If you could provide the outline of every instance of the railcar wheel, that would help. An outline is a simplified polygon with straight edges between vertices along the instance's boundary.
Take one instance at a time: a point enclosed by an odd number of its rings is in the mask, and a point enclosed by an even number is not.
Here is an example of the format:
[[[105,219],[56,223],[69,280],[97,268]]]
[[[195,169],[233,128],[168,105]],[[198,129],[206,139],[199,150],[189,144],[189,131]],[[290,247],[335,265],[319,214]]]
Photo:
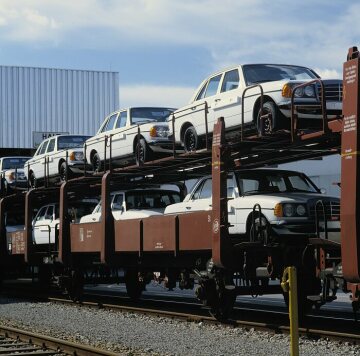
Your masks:
[[[270,135],[283,126],[283,116],[277,107],[276,104],[271,101],[268,101],[263,104],[263,110],[259,109],[257,116],[257,129],[259,134],[266,135]],[[268,115],[263,119],[261,119],[261,115]],[[262,120],[262,125],[261,123]]]
[[[76,301],[77,301],[81,300],[82,294],[83,296],[84,282],[84,275],[81,269],[76,269],[71,271],[66,284],[66,290],[71,300]]]
[[[138,271],[136,270],[130,269],[126,271],[125,279],[125,283],[127,291],[127,293],[130,299],[135,300],[139,299],[141,296],[142,292],[145,288],[144,287],[144,283],[141,278]]]
[[[66,166],[66,162],[64,162],[60,165],[59,169],[59,173],[60,181],[65,183],[66,179],[71,179],[72,177],[71,171],[67,165]]]
[[[185,152],[190,152],[198,150],[199,142],[198,136],[194,127],[192,126],[191,126],[187,128],[184,134],[183,142],[184,144],[184,148]]]
[[[92,166],[94,172],[97,173],[102,171],[102,165],[100,157],[98,153],[97,152],[92,156],[91,160]]]
[[[135,152],[134,153],[136,161],[136,164],[139,165],[144,163],[147,161],[151,160],[151,150],[148,145],[144,139],[140,139],[139,143],[136,144]]]

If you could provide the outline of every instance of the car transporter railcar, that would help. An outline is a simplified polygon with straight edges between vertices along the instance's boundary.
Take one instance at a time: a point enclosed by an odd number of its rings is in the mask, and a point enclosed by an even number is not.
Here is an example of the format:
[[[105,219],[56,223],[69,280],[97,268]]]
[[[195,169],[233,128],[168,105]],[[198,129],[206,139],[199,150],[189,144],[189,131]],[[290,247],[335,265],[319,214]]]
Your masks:
[[[311,306],[320,306],[335,299],[338,288],[350,293],[354,312],[360,307],[360,235],[357,230],[360,212],[360,192],[357,188],[358,176],[360,133],[357,124],[359,113],[359,88],[360,56],[355,46],[349,50],[348,59],[344,65],[343,116],[335,119],[327,119],[323,94],[321,107],[323,113],[322,126],[317,130],[297,129],[296,107],[292,105],[291,129],[262,135],[260,130],[245,130],[244,126],[237,137],[226,140],[224,120],[220,117],[214,127],[211,146],[210,137],[206,137],[206,148],[193,152],[178,154],[174,149],[173,156],[131,166],[114,167],[111,157],[111,136],[106,138],[104,143],[108,153],[103,172],[94,174],[84,171],[84,177],[68,180],[60,185],[48,186],[46,178],[42,187],[3,197],[0,201],[0,249],[1,275],[7,278],[24,274],[29,267],[37,267],[38,277],[45,285],[54,281],[63,288],[75,299],[80,297],[89,272],[103,282],[113,280],[120,281],[119,270],[125,270],[124,280],[130,297],[138,298],[155,272],[159,272],[167,287],[172,288],[178,283],[181,288],[196,288],[196,295],[220,320],[228,317],[237,295],[258,295],[283,292],[279,284],[286,266],[296,266],[299,280],[298,296],[300,312],[304,313]],[[275,236],[262,221],[260,204],[253,207],[251,234],[244,236],[229,236],[227,185],[227,172],[340,153],[342,157],[341,186],[341,244],[327,239],[326,222],[322,232],[318,223],[326,221],[327,205],[320,201],[316,205],[317,235],[304,233]],[[212,210],[125,220],[114,220],[110,205],[111,192],[141,186],[176,182],[184,195],[184,186],[178,182],[212,173]],[[33,213],[41,206],[55,202],[59,207],[59,220],[55,242],[39,246],[33,244]],[[101,196],[101,220],[89,223],[78,223],[69,213],[77,203]],[[9,219],[23,216],[24,228],[7,230]],[[43,226],[44,232],[49,231],[49,226]],[[322,86],[321,79],[314,80]],[[277,284],[269,281],[278,280]]]

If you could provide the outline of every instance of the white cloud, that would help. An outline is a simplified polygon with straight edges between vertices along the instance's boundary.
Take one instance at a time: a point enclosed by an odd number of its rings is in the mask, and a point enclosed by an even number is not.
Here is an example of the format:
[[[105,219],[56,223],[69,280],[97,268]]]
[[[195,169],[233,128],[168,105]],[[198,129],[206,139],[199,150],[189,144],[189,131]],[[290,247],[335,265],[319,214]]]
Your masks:
[[[317,74],[319,74],[322,79],[342,79],[342,73],[338,72],[337,70],[331,69],[324,69],[316,68],[314,69]]]
[[[187,104],[190,100],[193,93],[196,88],[168,86],[146,85],[142,85],[120,86],[120,107],[123,108],[134,106],[160,106],[177,108]]]

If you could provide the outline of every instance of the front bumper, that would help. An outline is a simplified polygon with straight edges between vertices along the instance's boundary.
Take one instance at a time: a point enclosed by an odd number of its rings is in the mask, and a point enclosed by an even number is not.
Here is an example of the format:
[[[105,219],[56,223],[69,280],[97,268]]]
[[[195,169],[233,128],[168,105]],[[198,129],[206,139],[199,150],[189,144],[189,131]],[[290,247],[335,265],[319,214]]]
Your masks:
[[[86,171],[92,168],[91,164],[85,163],[85,165],[83,161],[69,161],[68,164],[68,166],[71,172],[75,174],[83,174],[84,172],[84,167]]]
[[[153,140],[149,142],[148,143],[149,147],[153,150],[152,151],[160,153],[172,153],[173,151],[173,141],[171,140],[162,141],[158,140]],[[175,150],[176,152],[180,151],[182,152],[183,150],[180,144],[176,143],[175,146]]]
[[[298,222],[274,221],[269,223],[273,232],[277,235],[290,235],[305,236],[316,237],[316,225],[314,221]],[[327,224],[328,239],[335,242],[340,242],[340,221],[328,221]],[[321,238],[325,238],[325,231],[324,222],[319,222],[319,234]]]

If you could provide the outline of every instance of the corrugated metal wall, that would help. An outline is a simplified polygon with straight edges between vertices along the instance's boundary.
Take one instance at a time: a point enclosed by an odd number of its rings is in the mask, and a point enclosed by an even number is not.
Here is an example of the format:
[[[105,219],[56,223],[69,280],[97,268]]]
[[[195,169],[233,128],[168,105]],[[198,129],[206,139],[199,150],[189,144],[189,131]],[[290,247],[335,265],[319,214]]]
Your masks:
[[[33,148],[33,132],[66,132],[93,135],[98,129],[105,116],[119,107],[119,78],[117,72],[106,72],[40,68],[0,66],[0,120],[1,124],[0,139],[0,148]]]

